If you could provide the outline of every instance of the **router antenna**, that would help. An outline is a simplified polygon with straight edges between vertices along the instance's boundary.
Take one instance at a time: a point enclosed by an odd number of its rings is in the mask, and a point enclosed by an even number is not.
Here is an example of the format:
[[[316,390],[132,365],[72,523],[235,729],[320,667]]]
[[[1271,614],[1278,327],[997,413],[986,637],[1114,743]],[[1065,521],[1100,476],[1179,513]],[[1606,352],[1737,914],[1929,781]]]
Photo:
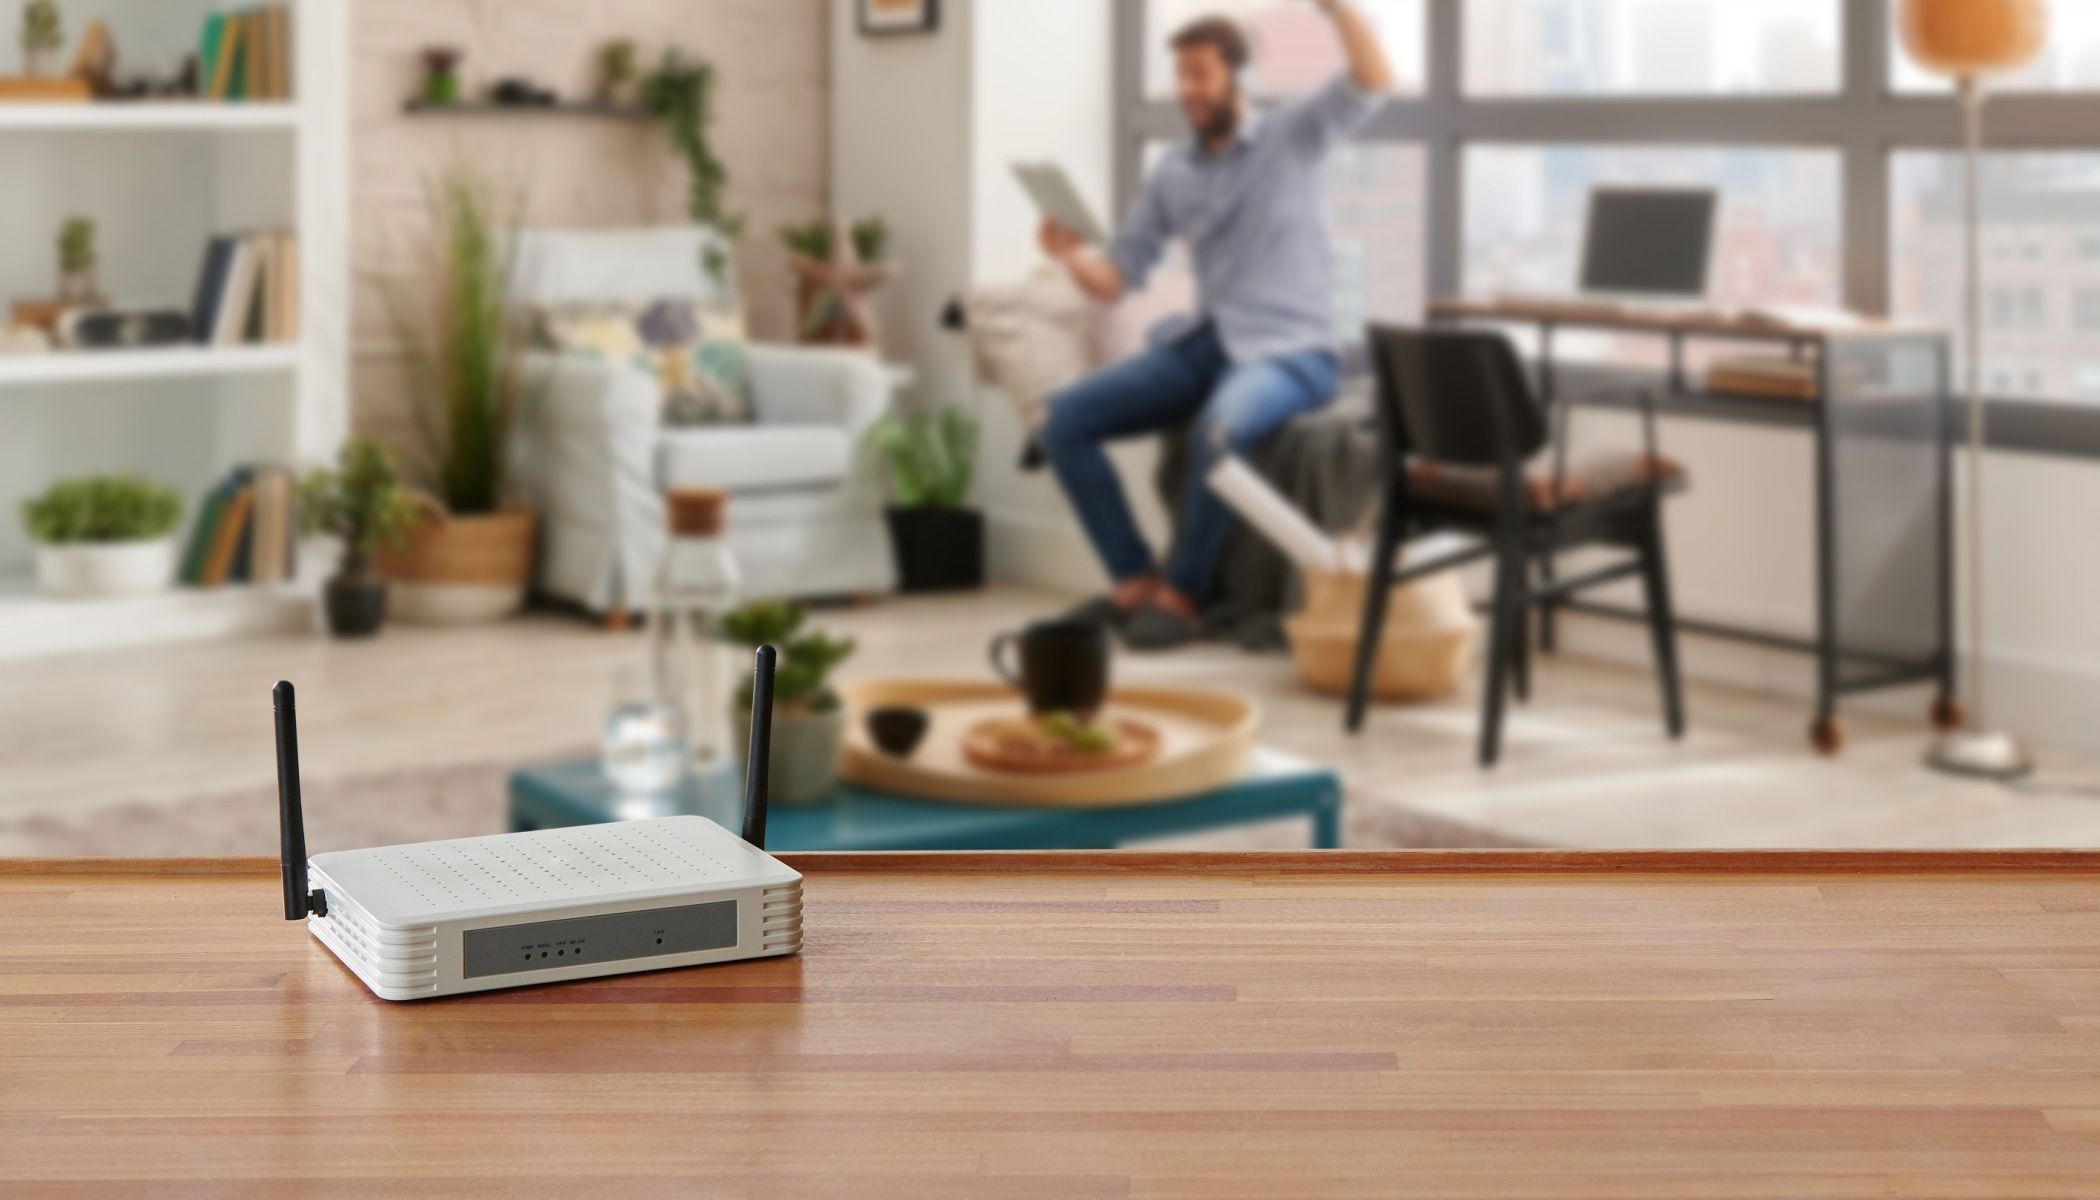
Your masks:
[[[286,921],[297,921],[312,913],[325,916],[327,911],[325,893],[308,889],[308,858],[304,833],[297,741],[295,695],[292,683],[280,681],[273,690],[280,809],[281,861]]]
[[[764,849],[769,793],[768,777],[775,676],[778,652],[771,644],[757,647],[752,702],[751,736],[746,761],[746,788],[743,839],[754,847]]]

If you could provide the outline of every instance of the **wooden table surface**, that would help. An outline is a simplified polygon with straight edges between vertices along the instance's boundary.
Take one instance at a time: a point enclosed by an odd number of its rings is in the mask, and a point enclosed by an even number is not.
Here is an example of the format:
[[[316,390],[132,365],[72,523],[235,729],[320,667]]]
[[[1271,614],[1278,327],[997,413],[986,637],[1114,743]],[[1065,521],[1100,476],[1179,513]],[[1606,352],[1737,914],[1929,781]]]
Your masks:
[[[1289,1197],[2100,1196],[2100,855],[976,855],[786,856],[808,875],[802,956],[402,1005],[377,1001],[302,930],[282,922],[272,863],[0,863],[0,1196],[404,1196]]]

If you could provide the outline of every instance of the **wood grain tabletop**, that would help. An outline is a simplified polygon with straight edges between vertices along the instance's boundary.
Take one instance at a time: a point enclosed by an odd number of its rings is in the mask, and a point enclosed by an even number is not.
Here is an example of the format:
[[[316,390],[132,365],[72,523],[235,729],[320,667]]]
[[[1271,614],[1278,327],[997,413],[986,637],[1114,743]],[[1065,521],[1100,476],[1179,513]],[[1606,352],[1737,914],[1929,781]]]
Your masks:
[[[2100,856],[1404,854],[783,856],[806,873],[806,950],[799,956],[399,1005],[376,1000],[301,929],[281,921],[274,863],[0,862],[0,1196],[357,1197],[1291,1197],[2100,1196]]]

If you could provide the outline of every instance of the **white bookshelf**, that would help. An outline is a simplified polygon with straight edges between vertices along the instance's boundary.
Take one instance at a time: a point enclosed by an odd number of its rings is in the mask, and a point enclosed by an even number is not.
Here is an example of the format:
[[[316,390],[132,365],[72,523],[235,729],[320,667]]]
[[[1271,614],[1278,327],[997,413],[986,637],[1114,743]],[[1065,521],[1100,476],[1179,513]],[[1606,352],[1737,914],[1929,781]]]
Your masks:
[[[30,581],[32,551],[15,515],[19,502],[60,477],[99,472],[139,473],[177,487],[185,495],[184,540],[208,486],[239,462],[270,462],[303,467],[333,458],[348,430],[349,259],[349,5],[340,0],[291,0],[295,98],[288,102],[161,101],[0,105],[0,228],[34,232],[0,244],[0,299],[46,296],[53,287],[50,238],[67,215],[89,215],[99,226],[102,290],[116,303],[187,308],[207,240],[216,233],[285,226],[299,242],[299,337],[291,343],[0,356],[0,660],[306,626],[314,620],[315,573],[303,563],[298,585],[175,591],[137,599],[82,601],[41,596]],[[168,61],[190,46],[207,13],[241,8],[234,0],[68,0],[68,27],[104,20],[129,63]]]
[[[0,393],[65,383],[146,382],[296,373],[300,362],[300,348],[294,344],[156,348],[0,356]]]
[[[208,102],[140,102],[116,103],[28,103],[0,105],[0,133],[11,131],[80,131],[84,132],[169,131],[197,131],[202,132],[256,130],[297,131],[303,111],[298,104],[271,102],[226,103]]]

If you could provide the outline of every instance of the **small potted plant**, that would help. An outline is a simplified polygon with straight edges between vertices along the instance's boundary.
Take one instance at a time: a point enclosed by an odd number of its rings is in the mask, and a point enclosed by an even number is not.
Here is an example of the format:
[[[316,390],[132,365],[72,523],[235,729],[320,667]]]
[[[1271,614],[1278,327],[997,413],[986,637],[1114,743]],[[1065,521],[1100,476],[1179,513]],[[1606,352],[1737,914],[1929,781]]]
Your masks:
[[[323,607],[330,630],[339,638],[366,638],[378,633],[387,613],[387,588],[376,568],[375,554],[384,545],[398,542],[422,514],[400,486],[393,454],[370,438],[353,438],[342,447],[337,469],[313,471],[300,485],[300,526],[307,534],[329,534],[341,540],[342,552],[336,570],[325,586]]]
[[[421,102],[426,106],[441,107],[455,105],[461,100],[461,81],[459,68],[463,57],[462,52],[455,47],[434,45],[425,48],[421,55],[424,72],[421,87]]]
[[[752,649],[764,644],[774,645],[780,653],[775,686],[775,709],[769,765],[771,802],[789,806],[819,803],[830,796],[836,786],[845,726],[844,706],[830,683],[831,673],[855,652],[856,642],[805,629],[806,613],[798,603],[771,600],[750,602],[723,617],[722,632],[727,641]],[[748,747],[752,705],[751,682],[745,681],[732,696],[740,747]]]
[[[23,5],[19,41],[23,57],[24,75],[42,78],[58,75],[58,58],[64,46],[63,22],[56,0],[29,0]]]
[[[885,509],[902,592],[913,593],[981,588],[984,580],[984,530],[982,513],[965,506],[973,481],[977,447],[977,424],[968,413],[950,407],[936,414],[888,415],[870,431],[869,446],[885,468],[894,502]]]
[[[629,39],[618,39],[604,43],[599,49],[597,62],[598,76],[595,98],[598,104],[610,107],[627,102],[638,73],[638,54],[635,42]]]
[[[96,225],[91,219],[74,215],[63,222],[57,241],[59,272],[59,296],[61,303],[68,305],[96,305],[100,303],[95,272],[98,264],[96,245]]]
[[[175,533],[182,514],[181,498],[171,489],[137,477],[97,477],[59,481],[21,506],[24,523],[36,545],[35,564],[38,587],[49,594],[85,598],[150,594],[168,588],[174,579],[176,559]]]

